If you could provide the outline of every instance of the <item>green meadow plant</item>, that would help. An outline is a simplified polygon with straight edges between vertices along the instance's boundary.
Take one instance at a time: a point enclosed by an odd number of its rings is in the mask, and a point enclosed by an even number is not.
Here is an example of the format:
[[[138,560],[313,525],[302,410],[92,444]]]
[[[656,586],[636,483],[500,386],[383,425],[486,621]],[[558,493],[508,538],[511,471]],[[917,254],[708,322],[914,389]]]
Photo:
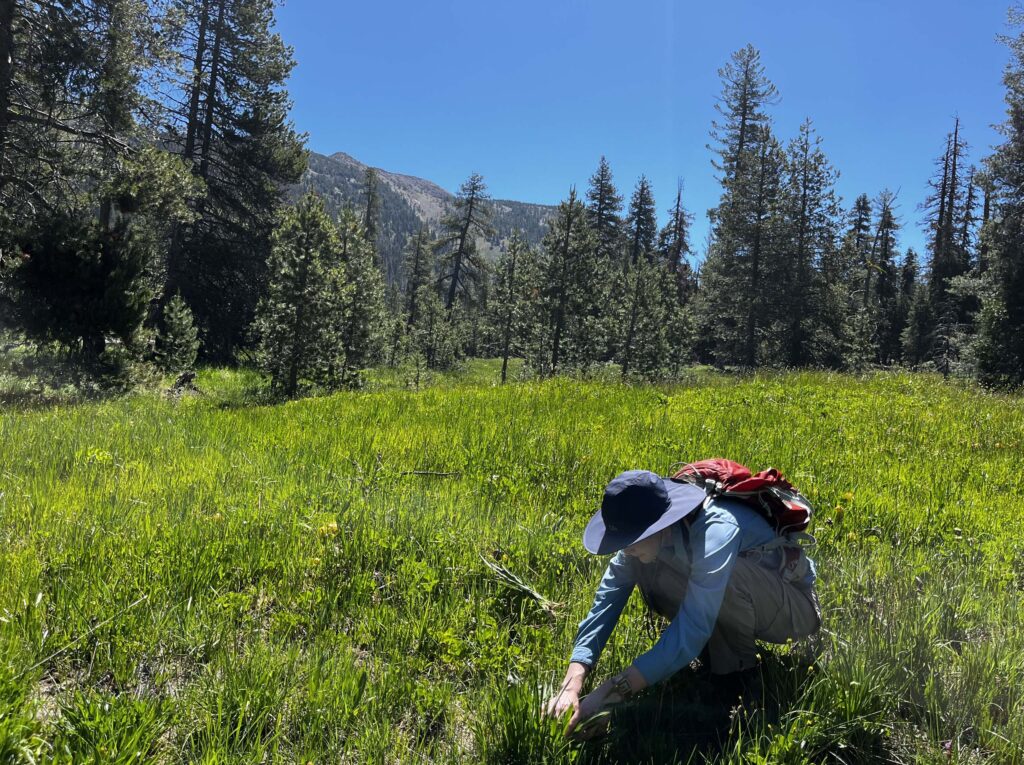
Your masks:
[[[742,378],[695,370],[683,384],[627,387],[612,381],[559,379],[498,385],[498,364],[475,362],[464,373],[442,373],[418,392],[387,370],[371,373],[360,391],[267,406],[258,374],[199,369],[199,394],[174,398],[142,393],[111,401],[0,410],[0,762],[441,762],[1024,763],[1024,543],[1016,532],[1024,491],[1018,468],[1024,437],[1024,401],[921,375],[768,374]],[[540,704],[562,672],[578,622],[586,612],[605,561],[583,552],[579,537],[609,477],[630,466],[667,471],[678,460],[724,455],[757,467],[778,466],[812,499],[824,626],[812,641],[764,648],[759,692],[726,693],[698,666],[612,712],[608,734],[585,742],[564,739],[564,720],[541,719]],[[621,668],[656,639],[659,625],[634,598],[602,659],[601,673]]]

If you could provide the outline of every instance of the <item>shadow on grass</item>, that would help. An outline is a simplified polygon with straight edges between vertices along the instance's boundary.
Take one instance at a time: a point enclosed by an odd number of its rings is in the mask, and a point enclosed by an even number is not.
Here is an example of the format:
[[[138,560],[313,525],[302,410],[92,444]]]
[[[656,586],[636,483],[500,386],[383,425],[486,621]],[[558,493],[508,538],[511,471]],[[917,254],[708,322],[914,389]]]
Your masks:
[[[813,658],[802,654],[777,655],[769,653],[761,666],[739,677],[711,675],[705,667],[685,670],[630,702],[613,708],[609,734],[584,744],[579,762],[591,765],[617,763],[699,763],[716,760],[735,745],[737,734],[754,735],[798,707]]]

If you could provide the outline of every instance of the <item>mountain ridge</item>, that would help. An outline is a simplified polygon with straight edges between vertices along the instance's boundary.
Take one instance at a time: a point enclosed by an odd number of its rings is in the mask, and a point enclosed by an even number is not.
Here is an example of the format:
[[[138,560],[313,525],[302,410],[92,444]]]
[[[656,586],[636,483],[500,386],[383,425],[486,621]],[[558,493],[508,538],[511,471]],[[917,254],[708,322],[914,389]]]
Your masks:
[[[408,237],[425,225],[434,232],[442,217],[455,200],[455,195],[429,179],[374,167],[378,175],[381,218],[377,245],[388,284],[401,284],[403,252]],[[308,168],[299,183],[289,191],[294,200],[307,191],[316,191],[324,197],[329,213],[336,215],[348,205],[358,210],[365,208],[365,172],[369,166],[343,151],[326,155],[311,151]],[[530,245],[539,245],[557,207],[513,200],[491,199],[491,206],[494,237],[477,238],[477,247],[484,257],[494,260],[513,231],[521,230]]]

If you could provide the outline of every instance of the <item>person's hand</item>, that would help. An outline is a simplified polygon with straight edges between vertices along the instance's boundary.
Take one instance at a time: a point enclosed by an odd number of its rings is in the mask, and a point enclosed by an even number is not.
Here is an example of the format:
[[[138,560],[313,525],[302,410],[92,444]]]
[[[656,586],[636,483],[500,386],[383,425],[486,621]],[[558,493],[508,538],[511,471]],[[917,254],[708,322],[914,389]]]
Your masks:
[[[568,712],[575,714],[580,702],[580,695],[588,669],[587,665],[577,662],[570,662],[565,677],[557,694],[541,708],[542,714],[550,717],[561,718]]]
[[[588,724],[589,720],[603,711],[607,705],[607,699],[605,694],[596,691],[579,700],[574,713],[569,722],[566,735],[576,734],[580,738],[589,738],[607,729],[607,718],[596,724]]]
[[[551,717],[560,718],[570,711],[575,715],[580,703],[579,693],[573,689],[565,688],[548,701],[543,710],[545,715]]]

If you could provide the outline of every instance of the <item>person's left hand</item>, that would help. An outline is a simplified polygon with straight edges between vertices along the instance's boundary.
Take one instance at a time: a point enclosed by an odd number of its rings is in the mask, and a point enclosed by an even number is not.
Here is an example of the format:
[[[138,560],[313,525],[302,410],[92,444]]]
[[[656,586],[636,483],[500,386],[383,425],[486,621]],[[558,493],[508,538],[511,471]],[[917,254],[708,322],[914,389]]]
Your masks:
[[[566,735],[572,735],[580,725],[599,713],[606,708],[606,695],[594,692],[582,698],[569,722]],[[592,726],[588,725],[578,731],[577,737],[586,739],[605,731],[607,727],[607,721]]]

